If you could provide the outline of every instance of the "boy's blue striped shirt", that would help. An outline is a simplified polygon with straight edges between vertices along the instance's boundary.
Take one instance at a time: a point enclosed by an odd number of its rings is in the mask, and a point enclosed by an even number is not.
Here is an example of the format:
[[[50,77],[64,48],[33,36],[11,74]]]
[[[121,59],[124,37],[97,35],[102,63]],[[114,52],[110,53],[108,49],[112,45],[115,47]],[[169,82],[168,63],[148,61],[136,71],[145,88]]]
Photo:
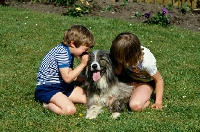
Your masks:
[[[59,45],[50,50],[45,56],[42,61],[40,65],[40,67],[37,76],[37,85],[47,84],[64,83],[64,80],[63,80],[59,71],[59,68],[67,68],[65,67],[73,68],[73,66],[74,56],[72,55],[71,54],[68,46],[66,46],[63,44],[59,44]]]

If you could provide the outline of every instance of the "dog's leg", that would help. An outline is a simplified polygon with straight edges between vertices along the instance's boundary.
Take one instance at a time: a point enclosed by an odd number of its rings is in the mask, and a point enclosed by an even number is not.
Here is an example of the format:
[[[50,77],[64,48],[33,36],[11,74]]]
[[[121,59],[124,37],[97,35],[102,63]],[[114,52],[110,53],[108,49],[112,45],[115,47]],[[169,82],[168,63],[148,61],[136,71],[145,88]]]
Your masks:
[[[94,105],[90,106],[87,110],[86,117],[86,119],[93,119],[97,117],[100,112],[101,114],[102,109],[101,111],[102,106],[98,105]]]
[[[123,112],[126,106],[126,102],[125,104],[126,101],[123,99],[119,100],[114,100],[113,102],[109,107],[109,109],[112,113],[111,118],[115,119],[120,116],[120,112],[121,114],[122,110]]]
[[[113,112],[115,113],[112,113],[111,118],[113,119],[117,119],[120,115],[122,113],[117,112]]]

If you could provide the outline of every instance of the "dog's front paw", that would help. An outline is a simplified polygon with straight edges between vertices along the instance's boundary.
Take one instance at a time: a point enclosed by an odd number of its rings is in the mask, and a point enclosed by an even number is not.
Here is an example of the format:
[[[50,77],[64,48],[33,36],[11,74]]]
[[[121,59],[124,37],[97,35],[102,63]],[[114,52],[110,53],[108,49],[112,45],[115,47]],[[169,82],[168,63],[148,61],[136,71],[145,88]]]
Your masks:
[[[86,119],[95,119],[97,116],[97,114],[90,114],[92,115],[88,114],[86,115]]]
[[[86,119],[95,119],[101,111],[102,110],[95,110],[97,111],[93,110],[88,110],[86,114]]]
[[[113,114],[112,112],[111,118],[113,119],[117,119],[120,115],[120,113],[118,112],[114,112]]]
[[[102,112],[101,108],[103,107],[99,105],[94,105],[92,106],[91,107],[87,109],[86,118],[87,119],[93,119],[97,117],[98,115],[98,114]]]

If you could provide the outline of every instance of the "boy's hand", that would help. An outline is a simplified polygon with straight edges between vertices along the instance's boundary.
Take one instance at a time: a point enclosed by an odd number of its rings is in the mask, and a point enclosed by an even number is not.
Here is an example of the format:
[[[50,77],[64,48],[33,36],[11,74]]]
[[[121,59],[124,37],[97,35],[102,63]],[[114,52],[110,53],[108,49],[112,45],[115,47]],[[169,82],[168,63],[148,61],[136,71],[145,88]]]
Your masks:
[[[89,55],[85,53],[85,54],[82,55],[81,59],[81,63],[85,65],[86,66],[89,59]]]

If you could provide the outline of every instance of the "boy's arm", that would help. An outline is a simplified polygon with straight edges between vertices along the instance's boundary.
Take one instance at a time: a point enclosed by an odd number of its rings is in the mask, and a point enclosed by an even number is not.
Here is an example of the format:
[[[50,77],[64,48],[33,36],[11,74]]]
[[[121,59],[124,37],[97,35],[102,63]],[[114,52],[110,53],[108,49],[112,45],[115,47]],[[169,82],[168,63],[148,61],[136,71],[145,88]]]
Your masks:
[[[69,83],[75,80],[79,75],[84,68],[86,66],[81,64],[79,65],[74,69],[72,71],[71,68],[60,68],[60,72],[63,79],[66,83]]]
[[[83,55],[81,59],[81,63],[76,67],[72,70],[72,69],[68,67],[69,68],[61,68],[59,69],[62,77],[65,82],[68,83],[69,83],[77,79],[77,78],[80,74],[87,64],[89,57],[88,55]]]
[[[163,105],[162,107],[162,100],[164,88],[164,82],[160,73],[159,72],[158,70],[154,76],[152,76],[155,82],[156,86],[156,98],[155,103],[150,107],[157,109],[162,109]]]

